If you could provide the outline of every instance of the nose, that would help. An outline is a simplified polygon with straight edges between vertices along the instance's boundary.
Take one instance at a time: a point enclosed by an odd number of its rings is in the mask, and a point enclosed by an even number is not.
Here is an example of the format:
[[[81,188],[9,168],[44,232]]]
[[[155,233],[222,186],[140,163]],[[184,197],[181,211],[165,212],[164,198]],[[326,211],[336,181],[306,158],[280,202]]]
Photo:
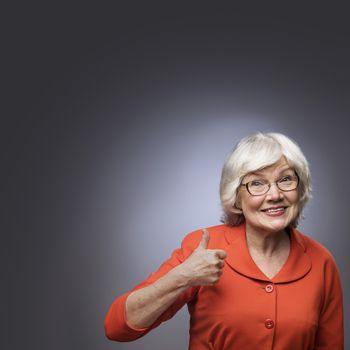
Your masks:
[[[270,187],[267,193],[267,197],[268,195],[271,200],[278,200],[282,198],[283,196],[283,194],[281,190],[277,187],[276,183],[271,183]]]

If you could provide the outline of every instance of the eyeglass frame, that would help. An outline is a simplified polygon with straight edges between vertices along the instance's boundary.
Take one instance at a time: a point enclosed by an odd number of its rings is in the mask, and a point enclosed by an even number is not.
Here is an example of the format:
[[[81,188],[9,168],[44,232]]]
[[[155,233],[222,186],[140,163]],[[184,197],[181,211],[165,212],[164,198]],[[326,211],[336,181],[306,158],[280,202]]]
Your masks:
[[[297,184],[295,188],[290,190],[284,190],[279,187],[278,182],[279,180],[283,178],[283,176],[279,179],[277,181],[271,182],[267,182],[268,188],[265,193],[259,194],[253,194],[249,191],[248,186],[248,184],[255,180],[250,181],[244,184],[242,182],[239,186],[239,187],[243,186],[246,187],[248,193],[252,196],[260,196],[264,195],[269,192],[270,189],[272,184],[276,184],[277,188],[281,191],[284,192],[288,192],[293,191],[298,188],[298,187],[300,183],[300,178],[296,172],[295,171],[295,175],[297,179]],[[285,176],[287,176],[286,174]]]

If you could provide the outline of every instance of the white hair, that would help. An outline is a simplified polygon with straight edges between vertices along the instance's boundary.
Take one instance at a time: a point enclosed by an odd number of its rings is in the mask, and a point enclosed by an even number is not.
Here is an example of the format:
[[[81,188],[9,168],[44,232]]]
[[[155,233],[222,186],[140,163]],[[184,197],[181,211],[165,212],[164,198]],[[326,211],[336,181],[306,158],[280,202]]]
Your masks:
[[[299,211],[291,226],[296,227],[302,215],[302,211],[306,203],[311,197],[311,180],[308,162],[297,144],[285,135],[278,133],[258,133],[243,138],[235,147],[225,161],[222,171],[220,186],[220,195],[221,203],[224,213],[221,221],[226,224],[232,226],[238,225],[245,221],[244,214],[235,206],[239,187],[244,176],[252,172],[260,170],[277,162],[283,155],[287,160],[289,165],[293,167],[300,179],[298,190],[299,192]]]

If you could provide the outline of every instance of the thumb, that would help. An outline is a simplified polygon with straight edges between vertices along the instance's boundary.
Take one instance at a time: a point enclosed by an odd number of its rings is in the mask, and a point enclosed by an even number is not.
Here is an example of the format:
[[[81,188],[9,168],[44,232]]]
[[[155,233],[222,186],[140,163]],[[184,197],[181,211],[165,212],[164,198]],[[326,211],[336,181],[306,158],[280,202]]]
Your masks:
[[[203,249],[207,249],[208,243],[210,239],[210,236],[208,231],[206,230],[208,229],[202,229],[202,238],[197,248]]]

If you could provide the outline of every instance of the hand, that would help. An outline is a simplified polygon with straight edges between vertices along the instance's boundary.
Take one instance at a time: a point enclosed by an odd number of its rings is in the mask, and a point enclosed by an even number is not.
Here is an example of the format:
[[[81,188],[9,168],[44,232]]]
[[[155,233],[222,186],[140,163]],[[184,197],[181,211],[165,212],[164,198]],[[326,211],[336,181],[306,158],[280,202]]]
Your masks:
[[[178,266],[180,273],[186,278],[188,286],[203,285],[213,285],[218,282],[221,275],[224,264],[224,260],[227,255],[224,250],[214,249],[207,249],[208,243],[210,238],[209,233],[206,229],[203,229],[202,239],[197,247],[193,252],[183,263]]]

